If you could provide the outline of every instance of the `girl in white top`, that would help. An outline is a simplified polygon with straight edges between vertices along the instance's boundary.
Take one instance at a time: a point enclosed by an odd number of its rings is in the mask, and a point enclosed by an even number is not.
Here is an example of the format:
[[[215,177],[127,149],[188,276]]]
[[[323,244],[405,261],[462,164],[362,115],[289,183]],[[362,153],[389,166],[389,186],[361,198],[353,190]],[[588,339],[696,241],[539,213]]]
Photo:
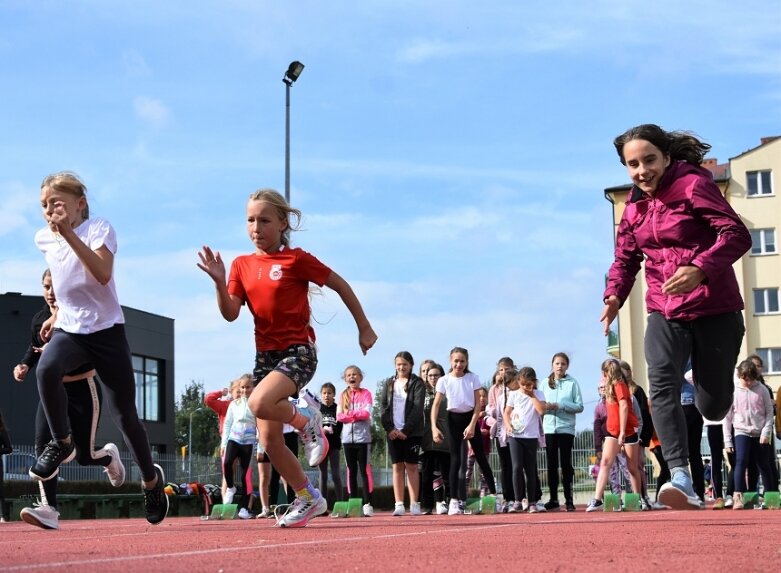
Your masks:
[[[140,469],[147,521],[154,524],[161,522],[168,511],[168,499],[164,491],[165,479],[162,468],[153,462],[146,432],[138,417],[135,398],[136,384],[129,347],[124,328],[124,317],[117,296],[113,278],[113,265],[117,247],[116,233],[109,222],[102,218],[90,218],[85,184],[74,173],[62,172],[45,177],[41,185],[40,203],[46,226],[35,234],[35,243],[44,254],[50,270],[58,301],[54,330],[42,331],[42,337],[50,339],[37,367],[39,396],[53,437],[30,470],[31,478],[43,481],[51,479],[58,473],[59,465],[73,459],[75,452],[67,415],[68,402],[62,379],[67,372],[85,363],[92,363],[99,374],[112,417],[120,427],[127,446]]]
[[[511,513],[523,511],[522,499],[528,498],[529,513],[535,513],[544,508],[536,497],[538,489],[537,478],[537,452],[541,430],[541,421],[546,409],[544,395],[537,387],[536,373],[532,367],[523,367],[519,372],[509,371],[506,376],[511,377],[518,385],[518,389],[509,392],[503,414],[503,423],[508,439],[512,463],[512,473],[514,489],[517,499],[510,508]]]
[[[238,397],[229,404],[225,417],[221,439],[221,452],[223,456],[223,473],[227,488],[222,503],[231,504],[237,491],[234,481],[234,464],[237,459],[240,467],[240,475],[245,476],[249,470],[253,452],[257,441],[257,433],[256,418],[249,408],[247,400],[253,389],[253,379],[251,374],[245,374],[239,379],[238,392]],[[238,515],[242,519],[249,519],[250,515],[247,508],[249,493],[245,491],[242,496]]]
[[[437,381],[436,394],[431,411],[431,424],[433,441],[437,443],[443,440],[442,430],[437,426],[437,416],[443,395],[447,398],[448,426],[450,433],[450,444],[451,462],[449,471],[452,496],[448,511],[449,515],[463,514],[467,491],[467,485],[465,477],[466,466],[464,441],[468,441],[472,447],[473,452],[487,482],[490,494],[495,495],[496,491],[494,477],[482,446],[482,438],[476,428],[480,413],[478,393],[481,387],[479,377],[468,370],[468,350],[456,346],[450,353],[451,371]]]

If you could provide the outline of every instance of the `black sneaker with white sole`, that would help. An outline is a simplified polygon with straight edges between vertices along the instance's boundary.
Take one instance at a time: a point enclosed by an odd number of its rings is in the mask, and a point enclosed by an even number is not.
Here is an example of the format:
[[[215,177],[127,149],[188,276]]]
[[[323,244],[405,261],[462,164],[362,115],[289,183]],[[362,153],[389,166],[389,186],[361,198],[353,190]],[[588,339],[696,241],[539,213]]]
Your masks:
[[[165,477],[162,468],[157,464],[154,465],[157,476],[157,484],[151,489],[142,488],[144,499],[144,509],[147,521],[152,524],[158,524],[163,521],[167,514],[169,507],[169,501],[167,495],[164,490],[165,484]]]
[[[28,473],[32,479],[40,481],[47,481],[53,478],[58,474],[60,465],[68,462],[74,459],[76,453],[74,444],[72,439],[69,443],[52,439],[45,447],[33,466],[29,469]]]

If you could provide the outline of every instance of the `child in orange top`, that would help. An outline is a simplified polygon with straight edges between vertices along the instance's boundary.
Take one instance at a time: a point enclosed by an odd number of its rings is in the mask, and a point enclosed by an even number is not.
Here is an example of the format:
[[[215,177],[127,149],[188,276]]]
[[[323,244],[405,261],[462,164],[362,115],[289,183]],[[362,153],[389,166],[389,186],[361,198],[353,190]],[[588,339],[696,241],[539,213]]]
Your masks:
[[[596,484],[595,496],[587,507],[586,512],[602,510],[604,493],[610,470],[619,451],[623,449],[627,458],[633,492],[640,494],[641,488],[641,479],[638,461],[640,454],[639,450],[638,421],[632,406],[632,395],[626,382],[619,362],[614,359],[607,359],[602,364],[602,380],[604,384],[607,409],[607,434],[603,446],[603,452]]]

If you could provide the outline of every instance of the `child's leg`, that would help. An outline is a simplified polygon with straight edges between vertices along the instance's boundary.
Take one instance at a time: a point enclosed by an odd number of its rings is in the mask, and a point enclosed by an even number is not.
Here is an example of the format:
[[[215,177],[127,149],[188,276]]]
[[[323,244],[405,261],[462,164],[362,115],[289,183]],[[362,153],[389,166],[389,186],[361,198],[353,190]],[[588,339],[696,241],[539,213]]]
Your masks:
[[[515,501],[515,496],[513,487],[512,472],[512,463],[509,448],[508,446],[501,447],[498,437],[496,443],[497,452],[499,457],[501,474],[501,481],[503,497],[506,502],[510,502]]]
[[[494,496],[496,493],[495,480],[487,457],[484,451],[482,443],[482,437],[478,434],[469,439],[469,441],[475,454],[476,461],[486,479],[489,492]]]
[[[523,499],[533,497],[533,492],[527,494],[526,489],[526,485],[523,474],[523,455],[521,439],[512,437],[508,438],[508,447],[510,451],[511,459],[511,471],[513,484],[513,488],[516,498],[519,502]]]
[[[619,463],[615,463],[611,465],[609,472],[609,479],[610,489],[613,494],[620,495],[622,491],[621,474]],[[600,461],[600,467],[601,465],[601,459]]]
[[[372,504],[372,497],[374,486],[373,479],[373,475],[370,462],[370,444],[359,444],[358,457],[359,470],[361,475],[362,481],[363,495],[364,503]]]
[[[223,474],[226,482],[227,488],[235,488],[234,475],[234,463],[239,456],[239,444],[232,440],[228,440],[225,450],[225,453],[223,465]]]
[[[318,465],[319,475],[319,482],[318,489],[322,492],[327,492],[328,480],[328,469],[330,461],[328,457],[322,462]],[[329,458],[331,452],[329,450]]]
[[[558,502],[559,471],[559,447],[558,442],[559,434],[549,434],[545,433],[546,445],[546,453],[549,493],[550,502]]]
[[[344,444],[343,447],[346,467],[347,489],[348,498],[353,496],[357,491],[358,467],[358,447],[354,444]],[[364,503],[367,503],[364,496]]]
[[[749,462],[751,450],[751,438],[748,436],[737,434],[734,437],[735,462],[734,483],[734,491],[742,493],[747,491],[746,472]]]
[[[595,489],[595,499],[599,500],[603,500],[605,487],[606,487],[609,471],[614,462],[619,450],[617,439],[607,437],[603,444],[602,458],[600,463],[600,467]]]
[[[469,414],[464,414],[448,412],[448,422],[450,434],[450,448],[451,460],[449,472],[452,499],[460,501],[465,501],[467,495],[466,468],[462,471],[462,466],[465,466],[466,449],[464,444],[463,433],[467,426],[471,417]]]
[[[56,329],[46,347],[46,352],[41,354],[36,370],[38,390],[43,410],[46,417],[52,439],[61,440],[70,440],[70,434],[67,413],[67,394],[62,381],[66,372],[74,369],[89,361],[88,353],[76,341],[75,336]]]
[[[468,449],[468,452],[466,460],[466,468],[465,479],[467,483],[467,488],[471,485],[472,479],[474,472],[474,468],[476,460],[474,453],[471,449]]]
[[[536,437],[531,439],[522,439],[521,443],[523,462],[523,467],[525,475],[526,488],[529,493],[529,504],[536,503],[540,501],[536,494],[538,488],[537,479],[537,457],[538,441]]]
[[[331,468],[331,476],[333,484],[334,484],[335,496],[336,501],[343,501],[343,488],[341,476],[340,459],[340,450],[337,449],[329,450],[328,458]],[[323,491],[327,491],[327,481],[324,485]]]
[[[407,482],[407,487],[410,499],[410,503],[414,503],[419,502],[420,488],[420,475],[417,462],[413,463],[405,462],[405,467]]]
[[[35,423],[35,453],[36,457],[41,455],[47,443],[52,440],[50,429],[41,402],[39,402],[36,414]],[[41,500],[44,505],[48,505],[54,508],[57,508],[57,479],[51,479],[39,483],[43,485],[40,489],[41,495]]]
[[[262,508],[266,508],[270,507],[269,488],[271,473],[271,464],[265,461],[258,461],[259,491],[259,495]]]
[[[111,462],[112,458],[103,450],[95,451],[95,438],[100,417],[100,393],[98,385],[93,377],[89,377],[82,380],[64,383],[68,399],[68,414],[71,428],[71,432],[77,451],[77,460],[80,465],[87,466],[95,465],[106,466]]]
[[[253,444],[241,444],[238,448],[238,458],[240,471],[240,475],[243,476],[240,489],[243,493],[240,504],[240,508],[248,509],[249,496],[252,490],[251,482],[247,487],[246,480],[246,476],[249,471],[251,476],[250,465],[252,456]]]
[[[631,479],[624,450],[619,449],[614,462],[614,467],[617,468],[620,473],[620,479],[619,481],[621,486],[618,493],[626,489],[628,492],[631,487]]]
[[[634,444],[625,444],[624,451],[627,459],[627,463],[632,489],[634,493],[642,494],[642,478],[639,466],[639,459],[641,456],[641,448],[638,442]]]

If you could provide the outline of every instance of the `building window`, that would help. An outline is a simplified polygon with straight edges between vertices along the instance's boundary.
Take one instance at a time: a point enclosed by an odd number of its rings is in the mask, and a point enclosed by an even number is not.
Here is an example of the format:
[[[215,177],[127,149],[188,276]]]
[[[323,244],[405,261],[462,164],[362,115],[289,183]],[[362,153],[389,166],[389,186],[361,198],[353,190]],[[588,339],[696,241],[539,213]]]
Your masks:
[[[756,353],[762,360],[764,364],[764,374],[781,374],[781,348],[757,348]]]
[[[754,315],[767,314],[774,314],[779,312],[779,288],[768,288],[764,289],[754,289]]]
[[[153,421],[163,421],[160,406],[163,401],[161,395],[163,384],[162,376],[164,371],[161,360],[142,356],[132,355],[136,387],[136,405],[139,416],[142,420]]]
[[[750,197],[772,195],[773,193],[771,177],[771,170],[765,171],[755,171],[747,172],[747,185],[748,191],[747,195]]]
[[[776,253],[776,248],[775,233],[774,229],[753,229],[749,232],[751,233],[752,242],[751,255],[769,254]]]

